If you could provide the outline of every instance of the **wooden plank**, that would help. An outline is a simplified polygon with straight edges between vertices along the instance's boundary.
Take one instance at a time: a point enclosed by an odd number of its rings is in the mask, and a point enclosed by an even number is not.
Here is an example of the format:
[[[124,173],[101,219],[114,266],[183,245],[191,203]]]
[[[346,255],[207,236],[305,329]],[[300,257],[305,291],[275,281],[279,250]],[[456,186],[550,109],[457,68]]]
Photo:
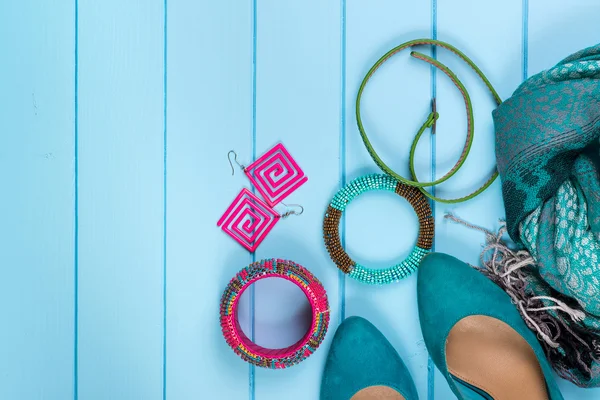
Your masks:
[[[361,81],[371,66],[388,50],[406,41],[430,36],[430,2],[420,2],[409,7],[392,0],[380,0],[371,3],[348,2],[347,17],[347,54],[346,139],[347,145],[345,174],[348,181],[368,173],[381,173],[368,154],[358,132],[354,110],[356,94]],[[408,176],[408,154],[412,139],[431,110],[430,67],[410,57],[410,49],[391,58],[373,77],[364,92],[362,103],[362,114],[366,130],[373,145],[384,161],[398,172]],[[348,278],[346,282],[346,316],[359,315],[369,320],[390,340],[409,368],[421,398],[427,397],[427,354],[419,327],[416,297],[416,273],[401,282],[381,287],[366,285]],[[346,213],[346,250],[357,262],[375,268],[387,267],[403,260],[415,245],[418,229],[417,218],[409,204],[390,192],[370,192],[361,196],[348,206]],[[419,146],[416,168],[420,177],[429,177],[431,162],[429,141],[426,137]]]
[[[0,399],[72,398],[73,394],[74,282],[74,210],[75,198],[74,175],[74,6],[72,1],[61,0],[48,4],[27,0],[0,3],[0,46],[3,56],[0,73],[4,77],[0,85],[0,177],[4,190],[0,203],[3,213],[0,237],[0,298],[2,321],[0,332]]]
[[[503,99],[509,97],[522,80],[521,53],[521,18],[521,1],[514,0],[501,4],[484,4],[471,0],[461,0],[461,6],[457,7],[454,1],[438,0],[438,21],[439,39],[455,45],[474,61],[486,75]],[[464,165],[456,175],[436,188],[439,197],[454,198],[470,194],[485,182],[495,167],[495,153],[494,130],[491,112],[496,106],[493,97],[483,83],[462,60],[447,51],[438,50],[438,58],[456,73],[467,89],[473,104],[475,132],[471,151]],[[454,205],[436,203],[437,228],[436,233],[436,251],[449,253],[470,263],[476,263],[479,259],[482,244],[485,240],[481,233],[467,229],[444,220],[444,214],[451,212],[473,223],[492,229],[498,229],[499,219],[504,217],[500,180],[498,178],[491,187],[474,199]],[[464,101],[461,94],[447,76],[438,71],[437,76],[437,102],[440,115],[436,140],[436,161],[437,177],[443,176],[456,162],[465,143],[467,125]],[[495,18],[493,25],[473,17],[483,12],[493,14]],[[513,27],[507,35],[497,36],[497,30],[507,26]]]
[[[437,15],[438,38],[455,46],[469,56],[491,81],[502,99],[509,97],[522,80],[521,48],[522,38],[522,8],[520,0],[484,4],[473,0],[462,0],[458,1],[438,0]],[[469,194],[487,180],[495,165],[495,151],[494,130],[491,112],[496,106],[493,98],[483,83],[468,66],[448,51],[438,50],[438,58],[456,73],[467,89],[473,104],[475,133],[471,151],[467,160],[459,172],[446,182],[437,186],[436,191],[439,196],[453,198]],[[499,228],[499,219],[504,217],[500,180],[498,178],[493,185],[474,199],[454,205],[436,203],[436,251],[447,253],[472,264],[478,264],[485,237],[481,233],[444,220],[445,213],[450,212],[472,223],[494,230]],[[437,103],[440,115],[436,137],[436,177],[441,177],[454,165],[464,145],[467,128],[464,102],[460,93],[447,76],[438,70],[436,79],[437,91]],[[435,373],[435,399],[453,398],[447,383],[441,374]],[[494,15],[493,19],[478,17],[482,15]]]
[[[310,0],[302,2],[258,2],[257,15],[257,77],[256,152],[258,157],[278,142],[284,144],[308,177],[308,182],[288,197],[284,202],[301,204],[305,210],[303,215],[281,220],[256,253],[256,259],[277,257],[294,260],[307,268],[323,283],[327,291],[331,313],[330,329],[326,340],[316,352],[303,362],[293,367],[276,373],[260,368],[256,369],[256,399],[281,399],[281,393],[286,393],[285,399],[318,399],[323,365],[339,318],[338,283],[337,269],[330,260],[323,243],[322,228],[324,213],[329,201],[339,186],[340,108],[340,3]],[[256,284],[255,311],[256,340],[265,345],[287,347],[302,337],[307,328],[308,305],[302,291],[278,281],[264,281]],[[276,340],[284,333],[286,342],[284,346]]]
[[[97,1],[83,0],[79,2],[79,316],[79,397],[87,399],[162,399],[163,351],[163,156],[163,61],[163,0],[125,2],[116,0]]]
[[[551,67],[569,55],[579,50],[598,43],[598,31],[594,26],[594,18],[600,10],[600,3],[593,0],[580,0],[570,5],[557,0],[529,0],[529,12],[528,29],[529,33],[528,48],[528,72],[529,76]]]
[[[571,4],[553,0],[544,1],[534,0],[529,0],[529,17],[528,26],[529,30],[528,51],[528,72],[530,76],[553,66],[564,58],[575,52],[584,48],[598,43],[597,17],[600,13],[600,3],[592,0],[581,0]],[[565,399],[575,399],[579,400],[596,399],[600,396],[600,389],[583,389],[576,386],[567,381],[560,379],[559,384]]]
[[[251,260],[250,255],[216,226],[218,219],[241,189],[249,186],[245,175],[238,170],[233,178],[227,160],[227,152],[234,148],[240,161],[249,162],[252,154],[252,3],[231,1],[201,2],[170,0],[168,7],[168,35],[167,160],[167,326],[166,395],[170,399],[243,399],[248,397],[248,365],[227,346],[218,323],[220,297],[229,280]],[[249,308],[239,313],[242,321],[249,322]]]

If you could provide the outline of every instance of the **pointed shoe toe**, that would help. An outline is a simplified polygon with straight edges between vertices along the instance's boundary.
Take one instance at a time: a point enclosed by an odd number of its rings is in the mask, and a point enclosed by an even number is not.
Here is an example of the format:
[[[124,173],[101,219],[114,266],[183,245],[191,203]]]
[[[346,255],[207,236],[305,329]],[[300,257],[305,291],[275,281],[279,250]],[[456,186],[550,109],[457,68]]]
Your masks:
[[[421,327],[427,348],[435,364],[447,380],[450,387],[459,399],[479,399],[508,400],[517,399],[540,400],[563,400],[554,379],[552,370],[534,333],[528,328],[508,295],[498,286],[483,274],[467,264],[447,254],[431,253],[423,261],[419,269],[418,282],[418,303]]]
[[[361,317],[351,317],[344,320],[336,332],[327,358],[321,386],[321,400],[365,400],[369,399],[404,400],[418,400],[416,389],[407,368],[394,348],[380,331],[371,323]]]

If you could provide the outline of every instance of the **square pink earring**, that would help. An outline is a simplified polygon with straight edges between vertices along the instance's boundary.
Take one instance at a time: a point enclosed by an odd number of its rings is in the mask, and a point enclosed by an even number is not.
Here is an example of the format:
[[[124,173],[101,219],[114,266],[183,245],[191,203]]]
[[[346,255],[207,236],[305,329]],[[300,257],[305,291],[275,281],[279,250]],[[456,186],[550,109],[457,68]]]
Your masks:
[[[252,193],[248,189],[244,188],[233,201],[220,219],[217,224],[226,233],[249,251],[254,252],[259,245],[273,228],[280,218],[284,218],[290,215],[299,213],[289,211],[282,215],[280,215],[273,209]]]
[[[263,202],[245,187],[234,200],[220,219],[217,224],[225,232],[249,251],[254,252],[258,246],[272,229],[278,221],[279,215],[270,207]]]
[[[279,143],[247,167],[242,166],[238,163],[256,189],[262,196],[268,205],[273,207],[281,202],[293,192],[306,182],[308,179],[300,167],[288,151],[283,144]]]

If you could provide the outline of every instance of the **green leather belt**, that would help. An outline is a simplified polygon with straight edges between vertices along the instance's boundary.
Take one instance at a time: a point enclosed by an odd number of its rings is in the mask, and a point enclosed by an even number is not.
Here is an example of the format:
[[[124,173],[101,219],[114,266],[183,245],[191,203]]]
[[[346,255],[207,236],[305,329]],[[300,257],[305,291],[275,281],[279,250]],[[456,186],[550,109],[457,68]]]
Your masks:
[[[488,180],[478,189],[466,196],[454,199],[443,199],[430,194],[425,188],[439,184],[448,180],[462,167],[470,151],[474,133],[474,119],[471,99],[465,87],[455,74],[446,66],[437,60],[424,54],[414,51],[410,55],[427,62],[444,72],[452,81],[462,94],[465,104],[467,116],[467,135],[465,145],[458,160],[451,170],[440,178],[430,182],[421,182],[417,180],[414,165],[414,158],[417,145],[424,131],[430,127],[435,134],[435,123],[439,116],[436,110],[434,98],[432,105],[432,111],[418,131],[411,145],[409,161],[412,179],[408,179],[394,172],[377,154],[369,140],[362,122],[360,108],[362,93],[368,81],[383,63],[394,55],[407,48],[419,45],[428,45],[441,47],[452,52],[470,66],[481,79],[491,93],[498,105],[502,102],[499,96],[489,81],[480,69],[463,53],[451,45],[442,41],[427,39],[419,39],[404,43],[392,49],[382,56],[370,69],[364,78],[358,90],[356,102],[356,115],[358,127],[363,141],[374,162],[387,174],[408,185],[417,187],[424,195],[433,200],[444,203],[459,203],[473,198],[481,193],[491,185],[498,176],[496,169]]]

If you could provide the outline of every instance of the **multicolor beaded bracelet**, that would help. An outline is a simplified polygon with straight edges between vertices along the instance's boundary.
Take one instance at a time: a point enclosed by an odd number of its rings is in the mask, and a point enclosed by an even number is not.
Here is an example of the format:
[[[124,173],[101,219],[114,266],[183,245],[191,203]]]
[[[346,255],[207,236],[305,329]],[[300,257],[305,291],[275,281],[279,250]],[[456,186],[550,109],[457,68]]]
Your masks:
[[[260,367],[275,369],[287,368],[301,362],[315,352],[325,337],[329,323],[330,313],[325,289],[315,276],[305,268],[291,261],[278,259],[266,259],[251,264],[242,269],[229,283],[222,296],[220,310],[220,322],[224,336],[228,344],[241,358],[250,363]],[[290,281],[297,285],[305,294],[312,308],[312,319],[311,326],[303,338],[296,343],[286,348],[278,349],[268,349],[253,343],[243,332],[238,321],[237,308],[239,300],[246,289],[256,281],[273,277],[282,278]]]
[[[324,234],[324,241],[331,258],[338,268],[350,277],[369,284],[382,284],[393,283],[406,277],[416,270],[424,257],[431,250],[434,233],[434,221],[429,203],[423,194],[415,187],[409,186],[388,175],[378,174],[373,174],[357,178],[349,183],[336,194],[328,207],[325,215],[323,228]],[[408,257],[399,264],[383,269],[372,269],[361,265],[352,260],[342,247],[339,232],[339,225],[342,214],[346,207],[356,196],[371,190],[385,190],[392,191],[405,198],[411,204],[418,216],[420,226],[417,244]]]

